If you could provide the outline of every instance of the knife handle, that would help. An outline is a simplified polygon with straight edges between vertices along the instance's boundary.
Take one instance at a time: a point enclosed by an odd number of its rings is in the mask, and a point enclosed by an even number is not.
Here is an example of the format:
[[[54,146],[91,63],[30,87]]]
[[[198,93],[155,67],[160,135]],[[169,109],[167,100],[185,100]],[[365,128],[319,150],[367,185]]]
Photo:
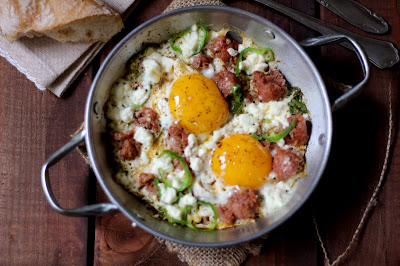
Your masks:
[[[389,26],[383,18],[366,7],[355,1],[351,0],[315,0],[319,3],[347,21],[348,22],[364,31],[375,34],[383,34],[389,31]]]
[[[253,0],[265,5],[278,11],[314,30],[324,35],[329,34],[339,34],[347,35],[360,44],[366,53],[370,61],[376,66],[381,69],[391,67],[399,62],[399,54],[393,43],[389,42],[362,36],[341,28],[329,23],[325,22],[293,9],[270,0]],[[350,45],[346,43],[341,43],[345,48],[352,49]]]

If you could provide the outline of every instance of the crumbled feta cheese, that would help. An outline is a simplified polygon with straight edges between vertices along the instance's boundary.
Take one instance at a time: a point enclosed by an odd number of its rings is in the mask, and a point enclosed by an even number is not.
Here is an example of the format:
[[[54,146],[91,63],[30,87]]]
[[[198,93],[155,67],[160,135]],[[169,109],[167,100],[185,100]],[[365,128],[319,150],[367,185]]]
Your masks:
[[[193,148],[197,145],[197,139],[195,135],[193,134],[189,134],[188,139],[188,144],[185,149],[184,152],[185,156],[188,157],[192,156],[193,152]]]
[[[170,187],[166,187],[165,184],[161,183],[158,186],[160,190],[161,194],[161,201],[164,203],[168,204],[172,204],[177,198],[176,191],[175,189]]]
[[[184,35],[181,39],[181,41],[178,41],[178,45],[179,45],[182,51],[182,56],[187,57],[191,56],[194,53],[198,46],[198,41],[199,35],[197,29],[197,25],[193,25],[192,27],[192,31]]]
[[[214,76],[215,72],[214,66],[211,64],[210,63],[206,69],[202,69],[201,72],[205,77],[206,75],[206,77],[211,79]]]
[[[129,106],[133,105],[131,104],[139,105],[145,102],[149,95],[149,92],[150,88],[148,87],[145,87],[141,88],[136,88],[135,90],[131,90],[127,95],[128,96],[127,100],[129,100],[128,105]]]
[[[121,111],[120,116],[121,120],[125,122],[125,123],[129,123],[133,121],[133,111],[131,107],[126,107],[128,108],[125,108]]]
[[[166,205],[165,208],[168,214],[173,218],[177,220],[180,220],[182,215],[181,211],[177,207],[170,205]]]
[[[187,206],[194,206],[196,204],[197,200],[196,198],[189,194],[187,194],[180,198],[180,199],[178,204],[180,208],[183,208]]]
[[[225,69],[225,64],[222,60],[218,58],[214,58],[213,63],[213,67],[214,65],[215,72],[219,72]]]
[[[157,106],[161,112],[159,119],[160,123],[162,128],[169,128],[173,123],[174,119],[172,118],[172,114],[171,114],[168,101],[164,99],[160,99],[157,103]]]
[[[168,175],[168,179],[171,180],[171,185],[176,189],[180,188],[181,186],[181,180],[185,175],[185,171],[181,170],[183,171],[176,172],[178,173],[170,174]]]
[[[199,209],[197,214],[202,217],[214,217],[214,214],[212,208],[208,206],[202,205],[201,206],[200,204]]]
[[[149,131],[142,127],[136,127],[136,130],[134,135],[134,139],[138,142],[142,144],[146,147],[152,146],[151,145],[153,141],[153,136]]]
[[[145,151],[142,151],[140,157],[141,163],[146,165],[146,163],[147,165],[150,161]]]
[[[203,148],[199,148],[201,149],[198,149],[198,156],[202,157],[203,156],[207,153],[207,150]]]
[[[200,171],[203,167],[203,161],[199,158],[195,157],[191,157],[190,160],[190,166],[192,170],[196,172]]]
[[[238,55],[238,51],[232,48],[228,48],[227,51],[232,57],[233,55],[233,57]]]
[[[268,214],[274,211],[284,205],[288,200],[292,193],[288,193],[292,191],[288,183],[286,182],[282,182],[282,181],[275,184],[271,183],[266,183],[260,190],[260,195],[264,197],[265,199],[269,199],[263,202],[263,207],[261,210],[263,211],[264,215]]]
[[[268,65],[264,56],[254,52],[250,52],[245,59],[239,63],[239,69],[241,70],[245,70],[248,75],[252,74],[255,71],[266,71],[264,70],[268,68]]]
[[[160,157],[155,157],[152,161],[151,167],[149,172],[158,175],[158,169],[160,168],[166,172],[170,172],[174,170],[174,167],[171,161],[172,161],[171,157],[167,156],[164,156]]]
[[[144,70],[144,75],[143,82],[144,84],[148,84],[150,85],[158,83],[160,81],[162,74],[161,68],[157,61],[156,61],[152,59],[144,59],[142,63]]]
[[[252,116],[248,114],[241,114],[233,119],[232,122],[236,122],[237,123],[233,123],[236,125],[235,130],[239,130],[237,129],[243,130],[242,132],[250,133],[254,133],[257,131],[259,123],[259,121]]]

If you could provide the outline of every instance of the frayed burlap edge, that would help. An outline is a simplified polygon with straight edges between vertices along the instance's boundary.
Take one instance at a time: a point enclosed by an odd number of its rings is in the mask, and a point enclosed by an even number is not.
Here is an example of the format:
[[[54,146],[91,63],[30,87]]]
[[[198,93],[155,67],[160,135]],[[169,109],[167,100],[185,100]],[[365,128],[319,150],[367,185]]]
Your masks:
[[[201,265],[214,265],[218,266],[222,265],[231,266],[238,265],[242,264],[249,254],[253,255],[257,255],[259,254],[265,239],[267,239],[267,235],[259,238],[252,241],[240,244],[233,246],[221,248],[208,248],[192,247],[179,244],[168,241],[157,237],[158,241],[163,244],[165,244],[169,252],[177,255],[180,260],[194,266]]]
[[[182,0],[175,0],[169,5],[163,13],[164,13],[177,9],[185,7],[193,6],[206,5],[211,5],[226,6],[218,0],[190,0],[186,1]]]

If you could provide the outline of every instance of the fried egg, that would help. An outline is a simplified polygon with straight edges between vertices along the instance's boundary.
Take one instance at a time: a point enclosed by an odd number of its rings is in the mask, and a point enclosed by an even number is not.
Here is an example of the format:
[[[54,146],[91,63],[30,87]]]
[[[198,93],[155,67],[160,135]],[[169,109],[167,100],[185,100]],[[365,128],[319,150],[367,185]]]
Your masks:
[[[234,95],[224,98],[219,83],[215,81],[215,75],[226,69],[232,73],[236,72],[233,66],[213,55],[210,44],[216,41],[219,36],[224,36],[229,29],[225,28],[218,32],[210,31],[205,35],[201,26],[195,24],[187,34],[171,43],[181,46],[182,54],[175,52],[169,41],[161,43],[159,47],[151,47],[134,56],[129,63],[129,72],[122,78],[118,79],[111,89],[110,96],[106,105],[106,114],[113,147],[112,155],[117,166],[115,170],[115,180],[135,195],[146,201],[158,211],[160,217],[176,224],[191,226],[195,225],[198,229],[221,229],[253,222],[256,216],[269,216],[289,201],[296,180],[307,174],[304,161],[294,174],[282,181],[274,170],[274,157],[278,149],[292,152],[300,158],[304,157],[306,145],[297,147],[286,143],[283,138],[272,144],[273,149],[268,147],[253,136],[266,132],[279,132],[289,127],[290,103],[295,94],[289,94],[282,99],[267,102],[251,101],[242,103],[243,106],[239,113],[232,112],[232,102],[237,96],[243,102],[243,97]],[[255,53],[248,56],[238,65],[245,75],[241,78],[246,79],[244,93],[255,91],[251,74],[255,71],[267,71],[275,66],[275,62],[267,62],[263,56]],[[257,192],[256,202],[250,203],[258,207],[254,217],[244,217],[229,208],[229,204],[237,204],[240,193],[249,189]],[[202,52],[211,60],[200,70],[193,67],[194,55],[202,37],[207,36],[206,45]],[[243,35],[243,43],[236,47],[230,47],[227,51],[231,57],[236,57],[247,47],[257,47],[250,38]],[[171,145],[181,151],[172,156],[164,150],[171,151]],[[302,116],[309,121],[307,113]],[[230,224],[230,214],[234,220]],[[189,180],[190,185],[183,186]],[[184,162],[177,160],[179,156]]]
[[[228,105],[227,103],[221,94],[216,84],[210,79],[200,74],[184,75],[175,81],[169,96],[169,105],[173,118],[181,124],[183,128],[194,134],[208,133],[220,128],[225,121],[228,114]]]

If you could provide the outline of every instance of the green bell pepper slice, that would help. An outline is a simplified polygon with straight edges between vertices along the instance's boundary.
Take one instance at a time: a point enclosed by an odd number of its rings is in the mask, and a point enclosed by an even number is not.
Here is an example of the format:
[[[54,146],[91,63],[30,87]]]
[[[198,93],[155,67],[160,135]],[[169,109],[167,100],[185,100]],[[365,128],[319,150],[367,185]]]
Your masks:
[[[253,133],[251,136],[256,139],[260,141],[264,140],[264,139],[270,142],[277,142],[288,135],[294,128],[295,127],[297,123],[297,119],[294,119],[288,128],[287,128],[283,131],[277,134],[273,132],[268,136],[263,133],[262,136],[259,136]]]
[[[274,59],[274,52],[269,48],[259,49],[252,47],[248,47],[241,51],[238,58],[235,71],[236,71],[236,76],[239,76],[240,72],[239,65],[239,63],[243,61],[243,56],[248,52],[254,52],[258,54],[262,55],[266,53],[268,54],[268,58],[267,56],[266,60],[268,62]]]
[[[208,33],[205,25],[198,23],[200,24],[196,24],[201,30],[201,34],[199,35],[197,48],[192,55],[195,55],[200,53],[205,46],[208,35]],[[182,51],[180,47],[176,45],[175,46],[175,41],[179,38],[181,38],[188,34],[192,32],[192,28],[190,28],[173,36],[170,40],[170,46],[172,50],[182,55]]]
[[[181,181],[180,187],[176,189],[178,193],[184,190],[190,186],[192,181],[192,175],[186,162],[184,158],[173,152],[169,150],[163,150],[158,157],[160,157],[164,155],[166,155],[174,159],[178,159],[184,170],[185,174]]]
[[[187,223],[187,226],[193,230],[200,231],[211,231],[215,230],[216,227],[218,222],[218,214],[216,210],[214,205],[210,203],[198,200],[196,204],[196,210],[199,205],[203,205],[211,207],[212,210],[214,215],[214,221],[210,224],[210,228],[205,229],[201,229],[194,226],[193,225],[191,220],[190,219]]]

